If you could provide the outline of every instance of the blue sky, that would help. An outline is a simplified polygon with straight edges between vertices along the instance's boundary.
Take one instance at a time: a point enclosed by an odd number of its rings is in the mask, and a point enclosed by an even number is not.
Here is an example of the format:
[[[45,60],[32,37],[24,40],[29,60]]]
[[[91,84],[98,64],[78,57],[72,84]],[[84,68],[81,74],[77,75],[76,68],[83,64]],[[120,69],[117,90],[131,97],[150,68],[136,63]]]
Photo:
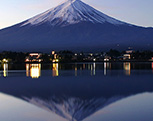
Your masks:
[[[153,0],[146,0],[148,1],[142,0],[81,0],[83,1],[99,10],[104,13],[108,15],[123,21],[137,25],[142,26],[149,27],[153,27],[153,9],[152,4],[153,6]],[[0,0],[0,29],[10,26],[23,21],[34,16],[47,10],[48,9],[49,9],[56,6],[64,0]]]

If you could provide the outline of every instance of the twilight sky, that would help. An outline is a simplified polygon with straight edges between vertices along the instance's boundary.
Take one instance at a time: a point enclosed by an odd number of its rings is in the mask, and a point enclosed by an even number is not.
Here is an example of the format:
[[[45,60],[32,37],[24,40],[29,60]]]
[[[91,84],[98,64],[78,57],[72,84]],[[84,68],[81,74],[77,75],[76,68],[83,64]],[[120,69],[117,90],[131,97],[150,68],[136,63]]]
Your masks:
[[[153,27],[153,9],[152,4],[153,6],[153,0],[107,0],[81,0],[84,2],[90,5],[104,13],[117,19],[140,26]],[[19,23],[38,14],[43,12],[51,8],[56,6],[64,0],[0,0],[0,29]]]

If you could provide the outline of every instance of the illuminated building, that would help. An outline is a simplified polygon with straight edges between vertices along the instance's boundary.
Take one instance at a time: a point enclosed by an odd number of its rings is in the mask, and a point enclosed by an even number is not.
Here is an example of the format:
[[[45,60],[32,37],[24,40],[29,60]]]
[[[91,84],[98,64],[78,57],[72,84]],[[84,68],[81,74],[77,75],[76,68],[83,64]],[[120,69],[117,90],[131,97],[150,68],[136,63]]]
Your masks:
[[[52,55],[56,54],[55,53],[55,51],[52,51]]]
[[[131,59],[131,55],[133,52],[133,50],[129,50],[131,49],[127,50],[125,54],[123,56],[123,60],[130,60]]]
[[[52,62],[54,63],[58,63],[59,61],[58,56],[55,51],[52,51]]]
[[[105,62],[110,60],[112,58],[108,56],[105,56],[104,59]]]
[[[131,55],[129,54],[124,54],[123,56],[123,60],[130,60],[131,59]]]
[[[52,63],[53,62],[54,63],[58,63],[60,61],[57,59],[53,59]]]
[[[2,62],[4,63],[8,63],[8,60],[7,59],[3,59]]]
[[[126,53],[128,54],[132,54],[133,52],[133,50],[127,50]]]
[[[29,76],[33,78],[39,78],[41,75],[41,64],[26,64],[26,76],[29,77]]]
[[[30,53],[28,57],[26,57],[25,62],[42,62],[44,60],[41,59],[42,55],[43,54],[37,53]]]

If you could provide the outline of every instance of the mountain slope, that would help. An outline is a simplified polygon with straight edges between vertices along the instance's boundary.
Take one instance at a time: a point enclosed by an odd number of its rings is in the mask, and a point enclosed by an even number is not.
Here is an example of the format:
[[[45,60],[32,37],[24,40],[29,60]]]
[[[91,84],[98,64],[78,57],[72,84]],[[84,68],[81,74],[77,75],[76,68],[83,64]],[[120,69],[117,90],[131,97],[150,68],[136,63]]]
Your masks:
[[[105,98],[91,99],[84,100],[84,99],[73,97],[69,98],[65,96],[66,97],[60,97],[62,98],[56,97],[52,97],[48,100],[44,100],[40,98],[34,97],[30,98],[24,97],[23,99],[30,103],[35,105],[41,108],[50,112],[52,112],[68,120],[69,121],[82,121],[86,118],[92,115],[98,111],[99,110],[101,110],[111,104],[115,102],[124,98],[126,98],[121,96],[112,97],[107,99]]]
[[[133,25],[125,23],[110,17],[98,11],[86,4],[79,0],[68,0],[56,7],[25,21],[11,27],[6,28],[0,31],[0,51],[4,50],[19,51],[43,51],[60,50],[67,49],[79,51],[98,51],[112,49],[110,48],[117,49],[125,49],[130,46],[136,49],[153,49],[153,28],[148,28],[140,27]]]
[[[113,24],[119,25],[122,24],[126,24],[126,23],[119,21],[104,14],[98,11],[91,7],[79,0],[67,0],[67,1],[58,6],[47,11],[30,19],[21,26],[23,26],[28,24],[35,25],[41,24],[47,22],[49,22],[52,26],[59,25],[66,26],[64,25],[75,24],[80,22],[84,22],[84,21],[88,22],[97,23],[103,23],[107,22]]]

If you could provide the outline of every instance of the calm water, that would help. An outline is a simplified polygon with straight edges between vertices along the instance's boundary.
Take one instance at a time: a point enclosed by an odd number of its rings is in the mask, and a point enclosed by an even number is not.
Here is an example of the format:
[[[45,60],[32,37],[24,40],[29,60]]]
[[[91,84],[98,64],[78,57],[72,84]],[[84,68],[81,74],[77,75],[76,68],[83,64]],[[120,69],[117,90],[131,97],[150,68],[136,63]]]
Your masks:
[[[153,121],[153,63],[130,63],[87,63],[65,64],[34,64],[12,65],[4,64],[0,65],[0,121]]]

